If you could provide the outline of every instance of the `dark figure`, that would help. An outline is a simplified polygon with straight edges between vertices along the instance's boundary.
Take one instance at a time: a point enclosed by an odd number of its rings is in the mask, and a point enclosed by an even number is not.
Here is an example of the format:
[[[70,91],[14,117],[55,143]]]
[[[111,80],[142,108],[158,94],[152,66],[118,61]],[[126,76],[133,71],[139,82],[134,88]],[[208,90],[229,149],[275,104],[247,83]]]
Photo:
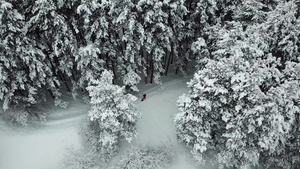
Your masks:
[[[141,101],[144,101],[146,98],[146,94],[143,94],[143,97]]]

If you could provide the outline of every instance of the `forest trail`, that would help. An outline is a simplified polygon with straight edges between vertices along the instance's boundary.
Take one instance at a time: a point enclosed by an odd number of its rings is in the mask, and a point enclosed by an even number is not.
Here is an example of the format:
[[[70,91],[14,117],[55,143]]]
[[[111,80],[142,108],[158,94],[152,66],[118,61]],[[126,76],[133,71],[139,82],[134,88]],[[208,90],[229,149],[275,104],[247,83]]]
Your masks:
[[[186,87],[186,79],[176,79],[155,90],[149,89],[142,92],[147,93],[147,97],[145,101],[140,102],[138,98],[137,104],[136,102],[138,111],[142,113],[142,119],[139,120],[137,126],[138,131],[138,135],[135,141],[138,144],[143,144],[156,147],[161,146],[165,144],[169,145],[170,144],[175,144],[174,137],[176,138],[175,129],[173,121],[173,115],[177,112],[176,101],[181,94],[188,91]]]
[[[188,92],[188,90],[186,82],[190,80],[191,76],[186,78],[174,79],[166,83],[163,83],[163,86],[159,88],[156,88],[156,90],[150,89],[141,92],[148,94],[146,100],[142,102],[138,99],[137,107],[138,111],[142,112],[142,119],[139,120],[137,125],[138,135],[133,143],[137,145],[144,145],[152,147],[168,146],[172,146],[177,154],[176,155],[175,163],[167,168],[174,169],[196,169],[193,162],[191,158],[192,158],[190,153],[183,143],[179,143],[176,137],[176,132],[175,126],[173,122],[174,116],[177,112],[176,102],[179,96],[183,94]]]

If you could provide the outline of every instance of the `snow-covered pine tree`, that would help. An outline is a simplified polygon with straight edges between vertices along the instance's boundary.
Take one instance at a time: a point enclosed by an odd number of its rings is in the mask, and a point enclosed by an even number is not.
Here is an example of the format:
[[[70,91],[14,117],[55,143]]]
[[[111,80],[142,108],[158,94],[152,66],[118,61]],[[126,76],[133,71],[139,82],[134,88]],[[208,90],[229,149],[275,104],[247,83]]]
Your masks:
[[[136,109],[133,103],[137,98],[130,94],[125,94],[124,87],[122,87],[112,84],[113,77],[113,73],[109,71],[105,70],[101,73],[101,78],[98,80],[92,80],[87,88],[87,89],[91,98],[91,103],[92,107],[88,115],[90,119],[88,126],[85,133],[88,141],[92,144],[94,150],[98,152],[101,158],[105,160],[109,160],[113,156],[117,150],[119,140],[124,139],[130,143],[137,133],[136,128],[136,124],[138,119],[141,115]]]
[[[167,9],[165,13],[168,13],[168,26],[171,28],[173,35],[170,41],[171,51],[166,50],[166,54],[164,59],[164,63],[165,75],[167,75],[169,71],[171,66],[175,68],[175,72],[176,74],[180,72],[184,75],[186,75],[186,71],[188,70],[188,63],[191,58],[190,57],[190,53],[186,51],[189,49],[190,44],[188,39],[192,37],[189,36],[189,31],[186,26],[185,16],[186,17],[187,17],[188,11],[184,3],[184,1],[180,0],[174,0],[169,2],[167,6],[163,9]]]
[[[183,47],[179,51],[183,57],[186,53],[191,56],[184,56],[189,57],[193,56],[192,54],[194,53],[198,55],[198,57],[201,52],[203,55],[203,51],[210,52],[209,47],[215,45],[203,45],[206,44],[210,44],[211,39],[214,38],[214,34],[209,31],[215,25],[220,22],[216,13],[218,7],[215,1],[185,1],[188,11],[185,21],[185,25],[184,29],[182,33],[182,41]],[[182,56],[177,62],[178,65],[184,65],[184,59]],[[202,49],[198,51],[193,50],[195,45],[200,45],[201,43]],[[196,57],[195,60],[200,59]],[[193,52],[189,51],[192,49]],[[198,44],[191,44],[196,43]]]
[[[139,90],[137,86],[136,85],[140,82],[141,78],[135,71],[129,68],[126,68],[127,72],[123,77],[123,83],[126,87],[126,92],[132,93],[130,92],[138,92]]]
[[[77,27],[77,32],[82,38],[79,44],[81,45],[79,49],[78,54],[74,57],[77,64],[77,69],[80,73],[78,84],[78,88],[85,90],[91,80],[99,78],[101,73],[105,67],[105,61],[100,57],[101,53],[100,46],[94,43],[92,36],[94,36],[95,32],[98,28],[95,26],[103,26],[99,25],[92,26],[97,18],[93,13],[97,13],[96,11],[100,6],[99,2],[93,1],[81,1],[76,10],[78,17],[75,24]],[[97,36],[104,36],[101,33]]]
[[[62,13],[60,14],[57,12],[59,11],[58,7],[62,7],[61,1],[57,1],[49,0],[50,1],[42,0],[32,2],[28,2],[24,9],[26,24],[26,36],[33,41],[33,45],[36,49],[40,49],[43,53],[46,58],[44,63],[51,69],[51,74],[47,79],[45,88],[50,92],[55,102],[55,105],[66,107],[67,103],[60,98],[62,94],[60,90],[61,87],[64,83],[66,88],[70,91],[71,89],[68,78],[72,75],[72,71],[69,69],[72,69],[74,65],[74,55],[76,54],[77,50],[76,42],[75,37],[68,25],[65,18]]]
[[[79,88],[83,88],[88,86],[88,84],[92,79],[96,79],[100,78],[101,73],[105,68],[105,62],[103,59],[99,58],[99,56],[101,52],[97,45],[93,44],[89,44],[89,45],[82,47],[79,48],[78,55],[74,56],[77,63],[77,68],[79,72],[80,70],[80,77],[78,81]]]
[[[113,71],[115,79],[117,75],[115,69],[118,48],[117,50],[116,45],[115,38],[114,36],[115,30],[112,26],[112,20],[109,14],[110,9],[114,1],[101,1],[101,2],[94,0],[85,0],[80,2],[80,3],[76,10],[78,19],[75,24],[78,28],[78,33],[82,38],[80,44],[79,52],[76,56],[77,69],[80,73],[78,88],[85,91],[88,84],[91,79],[97,79],[100,77],[102,70],[107,69]]]
[[[264,21],[266,16],[266,13],[270,10],[272,9],[271,4],[273,2],[267,2],[265,5],[264,2],[256,0],[252,0],[250,1],[246,1],[243,3],[241,3],[237,4],[237,6],[235,10],[233,10],[233,19],[242,23],[244,27],[245,30],[247,26],[252,24],[255,23],[260,23]]]
[[[19,123],[23,125],[27,125],[29,120],[41,117],[41,113],[35,113],[30,109],[44,100],[46,91],[45,86],[50,83],[54,83],[48,78],[51,78],[51,71],[46,62],[46,57],[42,51],[34,46],[34,42],[30,38],[26,37],[25,18],[23,14],[19,12],[21,10],[16,2],[12,3],[1,1],[0,4],[0,21],[1,25],[0,30],[1,35],[0,44],[0,68],[1,72],[0,91],[0,99],[4,100],[3,109],[7,110],[11,108],[8,112],[4,113],[6,117],[10,121]]]
[[[194,158],[198,164],[204,164],[207,160],[218,159],[217,153],[228,152],[226,138],[223,136],[227,129],[227,122],[230,121],[236,117],[240,117],[238,111],[240,110],[235,111],[235,107],[244,108],[243,97],[239,95],[239,91],[243,91],[245,95],[250,94],[252,90],[256,88],[249,82],[243,86],[235,86],[233,79],[230,78],[236,74],[240,74],[242,78],[247,78],[242,81],[246,83],[250,75],[246,71],[251,71],[249,63],[241,58],[236,57],[228,58],[229,59],[224,58],[219,61],[210,60],[205,66],[205,68],[196,72],[193,79],[187,84],[191,89],[187,95],[185,94],[178,99],[179,112],[175,117],[176,128],[178,138],[185,143],[192,149],[192,153]],[[246,157],[233,156],[229,152],[226,157],[231,160],[225,162],[226,165],[238,167],[242,164],[236,164],[236,161],[243,161]],[[247,151],[247,147],[239,146],[239,152]],[[258,158],[248,159],[256,164],[258,162]],[[259,95],[254,97],[256,99],[261,95],[258,91],[254,93]],[[225,161],[218,161],[223,165]],[[246,88],[240,90],[239,87]],[[217,163],[217,161],[212,161],[212,163]],[[232,117],[232,119],[228,118],[227,116]],[[232,89],[236,87],[236,91]],[[257,103],[257,100],[252,101]]]
[[[178,102],[179,108],[179,113],[175,118],[176,126],[179,139],[191,147],[194,158],[202,163],[207,159],[207,155],[218,154],[214,157],[221,166],[232,167],[241,167],[248,168],[252,165],[259,165],[265,167],[299,168],[299,144],[299,103],[299,91],[300,83],[297,71],[300,62],[294,57],[299,46],[294,35],[298,35],[298,23],[297,8],[294,1],[279,3],[275,10],[270,11],[265,19],[250,24],[246,27],[238,21],[227,22],[216,34],[219,38],[216,44],[216,49],[212,54],[212,60],[208,59],[195,75],[193,80],[189,83],[190,91],[188,95],[181,96]],[[202,48],[207,45],[200,39],[193,46],[194,51],[203,52]],[[288,32],[285,37],[281,39],[281,32]],[[280,47],[275,49],[273,45],[280,42]],[[266,28],[266,24],[272,21],[270,29]],[[272,26],[279,23],[285,22],[276,28]],[[274,50],[280,51],[280,55],[276,52]]]
[[[209,60],[203,69],[196,72],[194,77],[188,85],[191,89],[188,95],[181,96],[178,101],[179,111],[175,118],[178,138],[192,148],[192,153],[197,162],[202,163],[211,158],[213,154],[216,154],[215,158],[220,166],[233,167],[245,167],[253,165],[257,165],[262,161],[261,154],[275,155],[283,152],[290,138],[296,121],[295,117],[299,111],[299,107],[294,100],[299,98],[298,86],[296,81],[287,82],[280,86],[272,88],[267,92],[262,91],[262,87],[265,83],[274,78],[280,77],[282,74],[275,69],[276,63],[275,59],[262,60],[252,63],[239,56],[234,56],[227,58],[223,58],[218,61]]]
[[[140,55],[141,45],[142,47],[144,38],[142,25],[138,22],[138,18],[137,13],[135,9],[135,5],[133,1],[115,1],[109,11],[109,15],[112,19],[112,25],[114,30],[115,38],[115,44],[116,44],[115,48],[117,49],[116,56],[117,69],[121,74],[122,82],[126,87],[127,91],[131,91],[138,92],[139,90],[136,85],[140,82],[141,79],[139,73],[140,73],[139,69],[142,63]]]
[[[169,5],[174,4],[169,1],[161,1],[157,0],[151,1],[140,0],[137,2],[136,9],[138,10],[139,22],[143,26],[144,32],[144,36],[143,53],[146,54],[144,67],[146,67],[144,72],[146,77],[150,77],[150,83],[161,83],[160,76],[165,72],[164,61],[168,52],[171,52],[171,43],[174,36],[174,33],[168,22],[169,16],[168,12],[170,11]]]
[[[185,2],[188,10],[189,10],[187,15],[185,18],[185,25],[184,29],[182,33],[182,40],[181,44],[183,44],[179,51],[181,58],[177,59],[177,64],[182,67],[186,65],[186,60],[193,60],[197,62],[197,67],[201,67],[203,59],[212,57],[211,51],[212,52],[217,49],[215,44],[219,37],[218,36],[219,29],[227,22],[233,21],[233,13],[236,9],[237,4],[242,4],[240,0],[236,0],[230,1],[226,0],[212,1],[211,0],[205,1],[206,0],[196,1],[193,0]]]
[[[290,61],[295,62],[299,62],[299,55],[300,53],[299,48],[300,44],[299,40],[300,34],[299,1],[298,0],[298,5],[296,4],[297,0],[293,0],[287,2],[283,1],[278,3],[278,4],[274,10],[269,11],[265,22],[259,25],[260,27],[259,31],[261,32],[263,38],[268,42],[269,48],[269,52],[281,61],[280,69],[285,69],[285,63]]]
[[[264,90],[269,90],[272,94],[274,98],[280,98],[279,101],[286,114],[288,114],[293,110],[295,111],[299,106],[299,89],[300,81],[298,72],[300,64],[299,56],[300,52],[299,49],[300,45],[299,41],[300,33],[300,22],[299,9],[300,11],[299,1],[295,0],[290,1],[279,1],[274,9],[269,11],[265,22],[261,23],[258,30],[268,45],[268,52],[278,60],[277,69],[282,73],[282,77],[276,78],[279,80],[271,80],[266,83]],[[269,156],[265,154],[262,154],[265,160],[266,167],[280,166],[282,168],[292,168],[294,169],[299,168],[300,162],[300,158],[298,153],[300,149],[299,134],[299,115],[298,113],[294,115],[295,123],[293,123],[289,134],[290,136],[275,156]]]
[[[58,0],[54,2],[56,7],[55,12],[52,12],[52,18],[54,27],[51,34],[54,34],[53,39],[52,45],[53,55],[53,59],[56,64],[56,71],[57,75],[60,80],[64,85],[68,92],[73,91],[76,87],[76,83],[78,80],[78,75],[76,69],[75,55],[78,53],[79,43],[80,45],[80,39],[76,33],[76,26],[73,22],[76,14],[75,12],[78,4],[77,0],[70,1]]]
[[[17,64],[19,59],[15,53],[19,45],[17,45],[18,41],[20,43],[19,37],[22,35],[21,31],[24,25],[24,16],[19,13],[12,4],[6,1],[0,1],[0,25],[1,23],[0,32],[0,72],[1,79],[0,82],[0,99],[4,100],[3,109],[6,110],[10,107],[10,103],[15,100],[14,97],[19,94],[19,98],[23,95],[19,92],[17,95],[16,93],[18,89],[25,89],[27,79],[23,77],[25,76],[25,72],[21,70],[17,72]]]

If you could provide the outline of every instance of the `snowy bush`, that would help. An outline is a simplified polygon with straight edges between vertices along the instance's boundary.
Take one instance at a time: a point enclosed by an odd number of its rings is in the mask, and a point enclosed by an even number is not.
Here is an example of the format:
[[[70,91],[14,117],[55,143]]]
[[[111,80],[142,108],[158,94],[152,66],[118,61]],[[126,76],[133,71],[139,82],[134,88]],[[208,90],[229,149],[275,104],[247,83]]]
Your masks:
[[[137,133],[136,128],[136,124],[139,117],[140,119],[140,113],[136,109],[132,102],[138,98],[130,94],[125,94],[124,87],[120,87],[116,85],[112,84],[113,76],[111,72],[107,71],[103,71],[99,80],[95,80],[91,81],[87,89],[91,98],[91,102],[92,106],[89,112],[88,116],[90,118],[86,128],[84,129],[86,138],[92,145],[95,151],[99,152],[100,157],[106,160],[110,159],[113,156],[117,149],[117,144],[119,140],[123,138],[129,142],[135,137]]]
[[[223,58],[218,61],[210,60],[203,69],[195,73],[194,78],[187,84],[191,89],[187,95],[185,94],[180,97],[178,101],[179,112],[175,117],[178,138],[189,146],[196,161],[200,164],[204,164],[206,160],[210,159],[207,155],[212,153],[216,155],[212,158],[222,167],[242,167],[246,168],[252,165],[257,165],[270,157],[281,157],[285,155],[289,144],[294,145],[289,140],[297,136],[294,132],[298,134],[297,119],[299,111],[299,81],[295,79],[286,79],[284,74],[276,69],[277,61],[270,55],[268,59],[262,60],[252,60],[250,62],[238,56],[232,56],[228,58]]]
[[[7,110],[0,112],[0,116],[3,120],[9,124],[18,125],[26,127],[31,125],[37,122],[38,121],[44,121],[46,120],[44,111],[40,108],[34,107],[30,108],[26,107],[23,105],[16,105],[12,106]]]
[[[165,146],[154,149],[142,146],[131,146],[122,156],[120,161],[119,162],[116,167],[110,168],[113,169],[158,169],[163,168],[172,163],[174,159],[174,152],[171,147],[167,147]]]
[[[96,161],[97,159],[95,153],[91,151],[87,152],[81,151],[79,150],[75,150],[74,147],[68,147],[67,146],[65,155],[61,163],[61,169],[101,169],[97,166],[96,165]]]
[[[98,127],[97,122],[93,121],[91,121],[88,119],[84,119],[80,128],[80,134],[84,135],[83,136],[84,141],[85,141],[90,144],[95,146],[99,144],[98,142],[99,138],[98,131]]]

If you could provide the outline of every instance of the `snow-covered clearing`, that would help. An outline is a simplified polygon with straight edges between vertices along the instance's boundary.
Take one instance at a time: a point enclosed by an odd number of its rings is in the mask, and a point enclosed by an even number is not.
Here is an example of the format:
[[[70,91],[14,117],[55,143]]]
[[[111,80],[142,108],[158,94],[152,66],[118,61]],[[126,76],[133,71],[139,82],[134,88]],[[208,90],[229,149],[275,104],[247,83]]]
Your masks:
[[[57,169],[64,154],[66,147],[71,146],[78,148],[82,145],[78,131],[82,118],[88,111],[90,106],[80,101],[72,101],[70,98],[70,106],[66,109],[52,108],[47,121],[42,123],[41,126],[35,129],[12,129],[5,127],[1,123],[0,134],[0,169]],[[183,144],[178,142],[176,138],[175,129],[173,122],[173,115],[177,112],[176,101],[181,94],[188,91],[186,83],[190,78],[169,78],[164,80],[164,85],[160,87],[153,85],[145,85],[141,86],[142,92],[139,94],[147,93],[147,100],[140,102],[141,96],[136,103],[139,111],[143,114],[142,118],[138,123],[138,137],[133,141],[132,145],[144,145],[153,147],[157,147],[165,145],[172,145],[177,153],[175,162],[167,168],[174,169],[192,169],[196,168],[193,163],[188,149]],[[118,160],[120,156],[118,153],[111,161],[110,166],[114,165]],[[125,151],[129,144],[123,142],[120,147],[120,152]]]

